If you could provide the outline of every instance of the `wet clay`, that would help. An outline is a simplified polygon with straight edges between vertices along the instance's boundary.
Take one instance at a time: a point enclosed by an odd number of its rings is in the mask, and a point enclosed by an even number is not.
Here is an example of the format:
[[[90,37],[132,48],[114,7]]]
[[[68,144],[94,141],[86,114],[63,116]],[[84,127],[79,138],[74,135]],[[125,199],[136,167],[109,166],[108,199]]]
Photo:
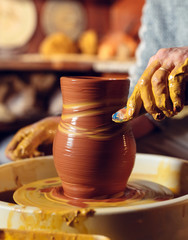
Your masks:
[[[112,79],[97,77],[61,77],[61,87],[63,98],[63,109],[60,121],[53,145],[53,150],[54,162],[59,176],[60,176],[65,195],[74,198],[83,198],[85,199],[114,194],[124,191],[126,185],[134,164],[136,150],[135,141],[129,123],[116,124],[112,120],[112,114],[122,107],[126,105],[129,88],[129,79]]]
[[[127,183],[127,187],[121,192],[117,194],[111,195],[105,195],[98,197],[90,199],[79,199],[66,196],[63,189],[61,185],[61,180],[58,178],[52,178],[51,181],[46,180],[46,179],[30,183],[18,189],[14,194],[14,198],[16,202],[20,205],[27,206],[36,206],[42,209],[59,210],[63,210],[64,213],[70,210],[77,210],[81,208],[88,209],[104,208],[115,207],[127,207],[137,205],[139,205],[172,199],[174,195],[172,191],[161,185],[150,181],[142,180],[132,180]],[[91,211],[88,213],[91,214]]]

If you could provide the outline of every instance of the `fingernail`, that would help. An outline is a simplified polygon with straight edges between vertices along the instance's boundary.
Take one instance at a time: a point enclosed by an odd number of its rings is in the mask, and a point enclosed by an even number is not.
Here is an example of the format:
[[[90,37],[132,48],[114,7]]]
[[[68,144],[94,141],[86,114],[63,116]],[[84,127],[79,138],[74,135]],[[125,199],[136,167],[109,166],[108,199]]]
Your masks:
[[[112,115],[112,120],[114,120],[116,122],[123,122],[127,120],[126,113],[127,107],[125,107],[119,110],[115,113]]]
[[[116,121],[121,122],[124,120],[125,120],[123,114],[122,115],[120,111],[117,112],[112,115],[112,120]]]
[[[121,119],[119,117],[119,112],[117,112],[112,115],[112,119],[116,121],[120,121]]]
[[[117,112],[112,115],[112,119],[116,120],[120,119],[118,117],[118,112]]]

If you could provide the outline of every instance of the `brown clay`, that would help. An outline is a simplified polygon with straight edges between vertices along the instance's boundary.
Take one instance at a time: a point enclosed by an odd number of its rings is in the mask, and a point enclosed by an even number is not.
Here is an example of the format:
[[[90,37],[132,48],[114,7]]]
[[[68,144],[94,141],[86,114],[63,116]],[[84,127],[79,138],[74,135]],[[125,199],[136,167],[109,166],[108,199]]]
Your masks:
[[[116,194],[124,190],[131,172],[134,164],[136,148],[135,143],[131,129],[128,123],[117,124],[112,121],[112,114],[122,107],[126,105],[127,98],[129,87],[129,79],[115,79],[96,77],[61,77],[61,87],[63,98],[63,111],[56,135],[54,140],[53,149],[54,160],[57,171],[61,179],[65,195],[74,198],[92,198],[100,196]]]

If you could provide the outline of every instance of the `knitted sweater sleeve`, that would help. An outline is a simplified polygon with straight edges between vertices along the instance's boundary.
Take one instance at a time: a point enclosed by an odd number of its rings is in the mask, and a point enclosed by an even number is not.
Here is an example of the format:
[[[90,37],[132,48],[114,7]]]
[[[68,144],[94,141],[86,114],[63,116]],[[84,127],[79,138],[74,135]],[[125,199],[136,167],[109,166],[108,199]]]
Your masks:
[[[141,26],[139,33],[140,43],[136,53],[136,64],[131,68],[129,73],[131,81],[130,94],[131,94],[133,90],[135,85],[145,69],[150,58],[152,56],[161,48],[188,46],[188,39],[187,41],[188,34],[188,16],[187,12],[188,6],[188,0],[156,0],[158,1],[150,0],[146,0],[142,13]]]
[[[130,96],[134,89],[134,87],[144,71],[147,66],[150,57],[154,55],[161,48],[188,46],[188,16],[187,12],[188,6],[188,0],[156,0],[158,1],[151,0],[147,0],[143,8],[141,23],[141,27],[139,32],[140,42],[136,54],[136,61],[135,65],[131,68],[129,73],[131,81],[129,95]],[[171,121],[171,119],[167,119],[161,122],[153,120],[152,116],[147,113],[147,117],[155,123],[158,127],[162,128],[166,122]]]

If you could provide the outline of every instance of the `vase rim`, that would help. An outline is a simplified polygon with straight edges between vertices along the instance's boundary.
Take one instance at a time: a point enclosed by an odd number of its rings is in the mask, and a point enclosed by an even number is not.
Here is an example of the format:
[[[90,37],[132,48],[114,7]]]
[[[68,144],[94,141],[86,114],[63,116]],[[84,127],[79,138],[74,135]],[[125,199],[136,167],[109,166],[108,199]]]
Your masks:
[[[127,77],[108,77],[92,76],[63,76],[59,79],[63,80],[64,79],[72,81],[79,81],[77,80],[81,81],[79,80],[84,81],[88,81],[88,80],[93,82],[104,81],[125,81],[130,82],[130,79]]]

